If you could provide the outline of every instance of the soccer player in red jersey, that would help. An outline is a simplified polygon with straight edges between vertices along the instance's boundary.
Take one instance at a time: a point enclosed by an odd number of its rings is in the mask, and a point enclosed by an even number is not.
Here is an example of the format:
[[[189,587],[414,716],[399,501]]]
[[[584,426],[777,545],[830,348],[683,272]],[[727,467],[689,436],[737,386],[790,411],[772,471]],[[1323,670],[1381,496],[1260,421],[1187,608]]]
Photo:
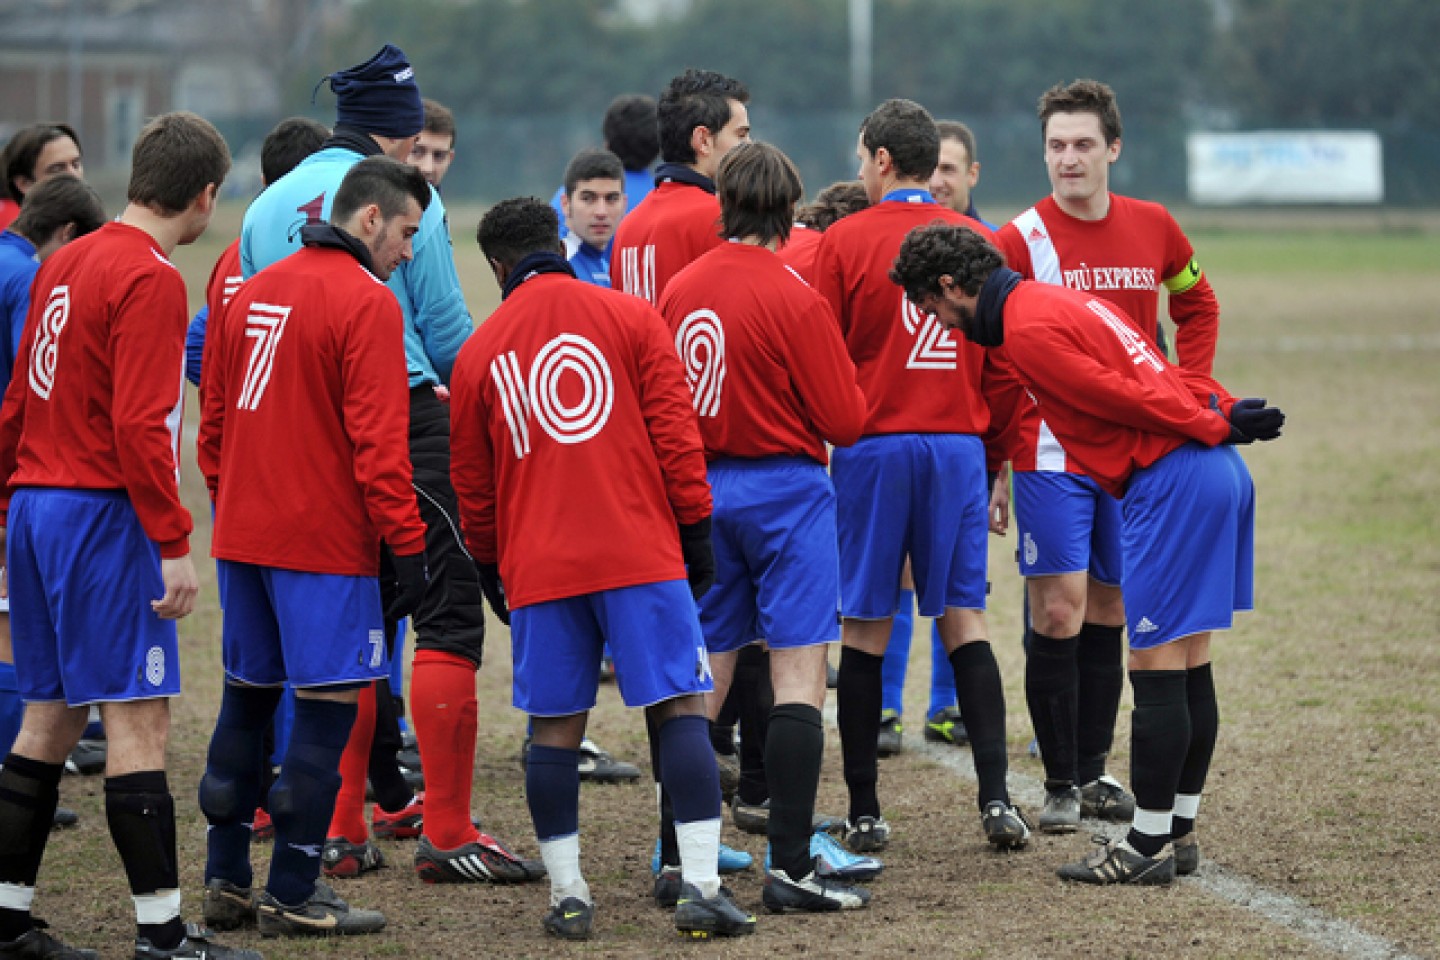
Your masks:
[[[424,527],[414,500],[405,426],[407,405],[401,311],[383,282],[407,258],[431,191],[418,169],[378,156],[354,165],[336,190],[330,224],[303,226],[302,249],[251,278],[212,321],[206,357],[206,393],[197,454],[216,508],[213,550],[225,602],[224,657],[227,681],[200,789],[200,803],[208,819],[205,916],[222,929],[257,918],[262,934],[291,936],[368,933],[384,928],[385,918],[376,911],[352,909],[316,878],[361,688],[389,672],[377,573],[381,538],[391,547],[398,584],[388,615],[394,619],[411,614],[425,592]],[[274,851],[265,891],[252,896],[249,825],[265,776],[264,734],[287,681],[296,689],[294,726],[267,805],[275,828]]]
[[[726,244],[708,252],[671,280],[660,305],[686,369],[704,442],[715,506],[716,585],[700,600],[700,615],[716,685],[708,703],[713,718],[728,692],[740,648],[765,641],[774,693],[764,745],[770,804],[768,821],[771,855],[763,899],[768,909],[820,912],[864,907],[869,892],[839,880],[831,863],[811,852],[812,820],[824,738],[820,712],[826,691],[825,646],[838,638],[837,609],[839,578],[833,486],[826,471],[826,442],[847,446],[860,436],[866,401],[855,381],[855,371],[826,302],[773,253],[789,232],[802,190],[799,175],[785,154],[769,144],[743,143],[729,152],[716,172]],[[878,873],[878,863],[868,862],[866,875]]]
[[[718,875],[721,794],[702,696],[713,686],[694,602],[714,581],[710,490],[705,478],[703,449],[681,366],[661,316],[639,298],[577,281],[563,254],[555,212],[537,199],[505,200],[485,214],[477,238],[502,288],[502,303],[460,352],[453,383],[453,464],[464,534],[491,597],[503,592],[511,607],[515,706],[531,716],[534,731],[526,768],[526,796],[551,884],[551,909],[543,920],[546,931],[566,939],[588,938],[595,908],[579,860],[579,748],[596,695],[602,648],[608,641],[620,691],[628,706],[644,707],[654,730],[664,787],[672,799],[683,878],[674,921],[680,931],[700,936],[750,934],[755,923],[722,892]]]
[[[1198,868],[1195,808],[1181,808],[1181,795],[1200,797],[1216,741],[1218,717],[1210,660],[1211,633],[1231,626],[1234,612],[1253,608],[1254,489],[1244,462],[1228,445],[1277,438],[1285,415],[1260,399],[1236,399],[1205,373],[1172,366],[1119,307],[1093,293],[1022,279],[983,236],[964,228],[938,224],[911,232],[890,274],[912,300],[986,350],[998,373],[989,392],[1003,410],[1006,395],[1025,391],[1083,472],[1109,496],[1122,498],[1122,579],[1130,637],[1129,670],[1136,705],[1132,717],[1132,780],[1137,798],[1129,832],[1058,872],[1063,879],[1089,883],[1163,884]]]
[[[713,177],[721,159],[735,144],[749,139],[748,92],[741,82],[712,71],[692,69],[672,79],[660,99],[657,112],[662,160],[655,173],[656,188],[622,220],[613,244],[610,268],[613,289],[636,295],[656,305],[669,279],[704,252],[720,244],[719,205],[715,198]]]
[[[1027,844],[1030,828],[1011,803],[1006,784],[1004,694],[985,623],[988,492],[982,436],[990,422],[981,389],[982,351],[965,341],[957,342],[935,317],[918,308],[887,280],[887,271],[907,231],[935,220],[987,229],[973,220],[935,204],[926,187],[939,155],[939,136],[930,114],[911,100],[890,100],[877,107],[863,122],[857,142],[860,176],[874,205],[834,223],[822,236],[814,282],[835,312],[869,406],[861,441],[833,454],[832,471],[838,499],[843,625],[837,701],[846,779],[850,794],[847,841],[857,854],[878,851],[888,843],[890,827],[881,814],[876,787],[882,663],[897,607],[904,561],[911,560],[920,614],[939,618],[976,767],[982,826],[990,843],[1001,849]]]
[[[1013,495],[1019,538],[1019,566],[1026,580],[1030,621],[1027,626],[1026,696],[1046,772],[1046,802],[1038,821],[1042,831],[1061,832],[1076,829],[1081,815],[1128,822],[1135,800],[1106,770],[1123,684],[1125,606],[1120,587],[1120,505],[1082,473],[1033,404],[1020,404],[1014,426]],[[1108,189],[1109,170],[1121,154],[1122,120],[1113,90],[1096,80],[1081,80],[1051,88],[1040,99],[1038,111],[1052,193],[999,230],[996,241],[1011,267],[1028,278],[1089,292],[1119,307],[1145,337],[1165,351],[1157,309],[1160,286],[1167,290],[1180,366],[1203,374],[1211,371],[1219,323],[1218,304],[1183,232],[1163,206],[1113,194]],[[1187,793],[1181,806],[1195,802]]]
[[[56,252],[37,273],[18,369],[0,413],[0,466],[9,582],[15,587],[11,615],[18,681],[27,706],[23,726],[0,775],[0,949],[15,955],[89,957],[94,952],[68,949],[29,914],[65,760],[87,724],[89,704],[99,703],[109,739],[105,791],[106,820],[129,879],[137,920],[135,957],[258,958],[258,954],[221,947],[181,921],[173,803],[164,767],[171,698],[180,692],[176,620],[191,612],[199,586],[188,546],[192,520],[179,498],[177,471],[186,299],[184,280],[167,258],[176,246],[195,241],[207,227],[231,157],[215,127],[192,113],[170,113],[148,123],[135,142],[127,205],[119,219]]]

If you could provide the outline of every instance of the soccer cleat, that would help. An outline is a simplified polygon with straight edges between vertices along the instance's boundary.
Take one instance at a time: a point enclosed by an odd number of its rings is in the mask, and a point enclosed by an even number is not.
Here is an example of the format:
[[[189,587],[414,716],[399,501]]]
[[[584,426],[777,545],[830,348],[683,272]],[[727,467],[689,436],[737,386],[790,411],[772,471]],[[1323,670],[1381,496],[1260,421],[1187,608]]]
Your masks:
[[[1193,830],[1183,836],[1172,841],[1174,856],[1175,872],[1177,876],[1189,876],[1194,874],[1198,871],[1200,863],[1200,851],[1197,836]]]
[[[552,906],[544,918],[543,925],[547,933],[562,939],[576,941],[589,939],[593,923],[594,913],[594,905],[575,897],[566,897],[558,905]]]
[[[385,865],[384,857],[378,847],[368,839],[359,844],[351,843],[345,837],[326,838],[322,849],[321,868],[323,875],[332,878],[355,878],[365,873],[379,869]]]
[[[617,761],[607,752],[602,749],[590,738],[586,737],[582,741],[579,751],[579,776],[583,782],[608,783],[632,782],[638,780],[641,774],[639,769],[636,765],[623,761]]]
[[[387,812],[377,804],[372,807],[372,830],[376,838],[397,840],[418,838],[423,831],[423,810],[424,796],[423,792],[415,795],[405,807],[395,812]]]
[[[958,708],[953,706],[944,708],[931,715],[927,720],[924,730],[925,741],[961,746],[969,745],[969,737]]]
[[[1098,835],[1094,839],[1098,847],[1080,861],[1062,866],[1056,872],[1061,879],[1092,884],[1164,885],[1172,882],[1176,874],[1175,858],[1170,854],[1169,843],[1154,857],[1147,857],[1139,853],[1123,839],[1109,840]]]
[[[15,958],[19,960],[98,960],[99,954],[93,950],[70,947],[45,931],[48,926],[45,921],[31,917],[32,928],[17,938],[9,941],[0,941],[0,958]]]
[[[542,862],[518,858],[496,839],[481,831],[478,840],[451,850],[438,849],[426,836],[421,836],[414,860],[416,872],[421,879],[429,883],[469,883],[473,882],[520,883],[536,880],[546,876]]]
[[[899,712],[892,710],[882,711],[880,726],[877,738],[877,757],[889,757],[901,753],[903,749],[903,726]]]
[[[708,939],[713,936],[739,936],[751,934],[755,931],[755,917],[740,909],[723,886],[715,897],[704,898],[695,886],[687,883],[683,885],[674,916],[675,926],[682,936],[694,939]]]
[[[251,827],[252,832],[251,837],[252,842],[268,842],[273,840],[275,835],[274,825],[267,811],[262,808],[257,808],[253,817]]]
[[[743,802],[737,795],[731,804],[732,820],[737,829],[747,833],[761,835],[768,833],[769,809],[769,803],[768,799],[759,804],[750,804]]]
[[[241,887],[221,878],[213,878],[206,883],[202,905],[204,923],[210,928],[226,931],[254,925],[257,918],[256,900],[251,889]]]
[[[1047,781],[1046,786],[1044,804],[1038,817],[1038,827],[1041,832],[1054,834],[1074,832],[1078,827],[1081,817],[1081,803],[1079,790],[1070,783],[1062,781]]]
[[[809,851],[814,861],[814,872],[822,880],[836,880],[842,883],[865,882],[873,879],[883,871],[885,864],[873,857],[857,855],[847,850],[828,833],[819,829],[811,835]]]
[[[147,938],[137,938],[134,955],[135,960],[262,960],[262,955],[257,951],[228,947],[212,942],[212,935],[209,930],[192,923],[186,923],[186,936],[175,948],[165,949],[155,947]]]
[[[615,680],[615,671],[613,658],[608,656],[603,656],[599,667],[598,676],[599,682],[610,682]]]
[[[282,905],[266,890],[259,895],[257,909],[258,928],[261,935],[267,938],[350,935],[360,935],[378,932],[386,926],[386,919],[380,911],[352,908],[338,896],[330,886],[322,881],[317,881],[312,895],[303,903],[293,906]]]
[[[853,822],[846,820],[844,841],[851,851],[858,854],[867,854],[883,851],[889,843],[891,829],[887,821],[882,817],[860,816]]]
[[[719,846],[717,861],[718,872],[722,874],[731,874],[741,872],[753,866],[753,856],[747,852],[732,848],[722,842]],[[657,839],[651,863],[651,874],[659,874],[661,870],[661,843]]]
[[[103,739],[80,739],[65,761],[64,772],[74,775],[95,775],[104,771],[108,753],[108,742]]]
[[[57,806],[53,815],[52,822],[52,829],[63,829],[77,825],[79,821],[79,815],[73,810],[68,808]]]
[[[680,897],[683,886],[681,868],[677,866],[665,866],[655,872],[653,888],[653,896],[658,906],[669,909],[675,907]]]
[[[1081,811],[1082,816],[1120,823],[1129,823],[1133,817],[1135,809],[1135,798],[1122,787],[1120,783],[1107,774],[1080,787]]]
[[[784,870],[767,870],[762,893],[762,902],[767,910],[773,913],[798,912],[830,912],[863,908],[869,904],[870,892],[865,888],[819,876],[818,868],[800,880],[792,880]]]
[[[1030,837],[1030,823],[1018,807],[999,801],[990,801],[982,814],[982,825],[988,841],[998,849],[1021,849],[1027,845]]]

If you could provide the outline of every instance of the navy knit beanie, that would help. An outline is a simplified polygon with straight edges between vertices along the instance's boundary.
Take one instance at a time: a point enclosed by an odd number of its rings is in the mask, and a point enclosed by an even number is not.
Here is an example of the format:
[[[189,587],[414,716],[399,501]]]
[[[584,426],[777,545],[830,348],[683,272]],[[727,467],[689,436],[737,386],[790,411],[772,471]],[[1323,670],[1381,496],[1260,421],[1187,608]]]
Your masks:
[[[388,43],[378,53],[365,63],[328,75],[320,83],[328,81],[337,98],[337,125],[346,125],[368,133],[399,139],[416,135],[423,129],[424,113],[420,92],[414,77],[414,71],[402,50]]]

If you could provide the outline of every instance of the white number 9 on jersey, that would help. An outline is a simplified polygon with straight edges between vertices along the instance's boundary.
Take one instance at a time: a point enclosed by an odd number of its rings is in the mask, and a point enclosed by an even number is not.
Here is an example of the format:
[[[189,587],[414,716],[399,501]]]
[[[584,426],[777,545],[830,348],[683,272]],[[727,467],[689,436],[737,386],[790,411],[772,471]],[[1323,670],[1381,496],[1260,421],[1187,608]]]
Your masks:
[[[702,309],[690,313],[678,327],[675,341],[676,349],[684,364],[686,377],[692,391],[692,403],[698,415],[704,417],[718,417],[726,371],[724,329],[719,317],[713,311]]]

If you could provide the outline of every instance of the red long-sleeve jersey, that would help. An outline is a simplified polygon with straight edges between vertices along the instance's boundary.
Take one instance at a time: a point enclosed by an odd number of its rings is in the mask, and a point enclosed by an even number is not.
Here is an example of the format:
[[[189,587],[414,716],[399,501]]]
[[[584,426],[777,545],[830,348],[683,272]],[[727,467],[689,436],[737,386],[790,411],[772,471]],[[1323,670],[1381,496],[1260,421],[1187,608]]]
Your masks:
[[[983,351],[914,306],[887,275],[905,237],[912,228],[937,221],[969,226],[989,238],[994,237],[985,225],[933,203],[889,200],[841,219],[823,233],[816,259],[814,285],[834,310],[868,404],[864,435],[899,433],[937,433],[984,434],[990,417],[981,392]]]
[[[543,272],[516,287],[461,350],[452,382],[451,468],[467,544],[478,562],[499,562],[511,607],[685,577],[677,525],[702,521],[712,509],[701,440],[683,370],[663,321],[653,308],[636,297],[584,283],[564,274]]]
[[[657,304],[671,278],[701,255],[723,242],[720,233],[720,205],[714,194],[696,185],[674,181],[667,181],[660,184],[622,220],[613,242],[610,267],[613,289],[642,297],[653,305]]]
[[[827,464],[825,441],[845,447],[859,439],[866,412],[865,399],[856,382],[856,373],[827,303],[775,254],[766,248],[729,242],[682,270],[667,287],[660,306],[685,369],[708,458],[804,455]]]
[[[7,483],[0,495],[0,508],[7,508],[13,488],[25,486],[126,491],[147,536],[158,544],[163,558],[187,555],[192,521],[178,494],[178,443],[182,416],[184,347],[188,303],[183,278],[148,233],[118,220],[60,249],[41,266],[32,288],[32,300],[16,368],[0,414],[0,476]]]
[[[1224,441],[1232,431],[1226,416],[1235,399],[1208,375],[1173,366],[1116,306],[1093,294],[1034,281],[1022,281],[1010,294],[1004,306],[1004,342],[991,351],[997,368],[1012,374],[1034,400],[1039,412],[1083,472],[1113,496],[1122,497],[1130,475],[1191,440],[1214,446]],[[1210,408],[1212,394],[1224,413]]]
[[[345,250],[306,246],[251,278],[209,322],[204,363],[206,382],[197,456],[216,506],[212,553],[216,558],[300,571],[353,576],[377,574],[380,538],[399,555],[421,552],[426,532],[416,506],[408,446],[408,390],[401,310],[392,292]]]
[[[782,261],[793,269],[806,282],[813,285],[815,273],[815,262],[823,232],[796,223],[792,229],[787,240],[777,252]]]

